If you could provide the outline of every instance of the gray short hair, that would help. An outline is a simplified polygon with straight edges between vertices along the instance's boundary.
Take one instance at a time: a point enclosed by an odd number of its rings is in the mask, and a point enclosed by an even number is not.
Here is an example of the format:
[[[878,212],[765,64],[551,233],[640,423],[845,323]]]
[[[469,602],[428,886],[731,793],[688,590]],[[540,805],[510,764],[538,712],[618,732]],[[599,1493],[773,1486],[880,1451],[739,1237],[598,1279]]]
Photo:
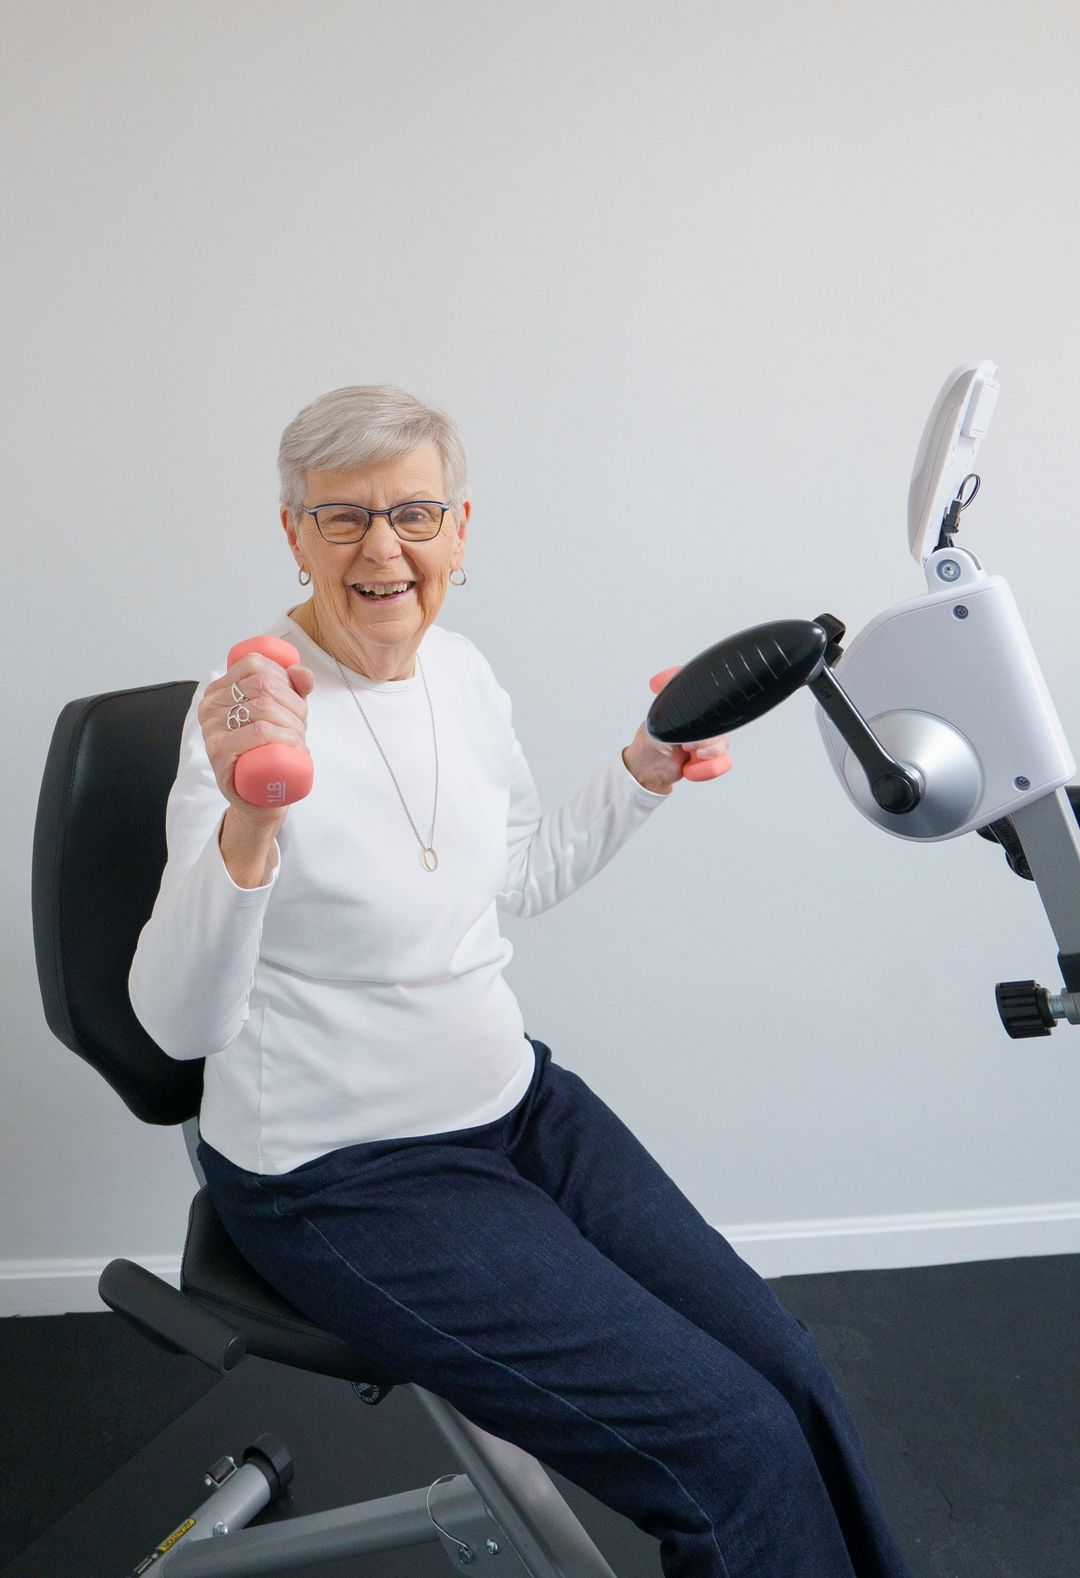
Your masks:
[[[441,455],[446,501],[458,514],[468,491],[466,455],[457,427],[449,416],[396,386],[383,384],[343,387],[324,394],[301,410],[282,434],[278,457],[282,504],[289,507],[297,521],[304,507],[307,470],[352,470],[371,462],[395,458],[431,441]]]

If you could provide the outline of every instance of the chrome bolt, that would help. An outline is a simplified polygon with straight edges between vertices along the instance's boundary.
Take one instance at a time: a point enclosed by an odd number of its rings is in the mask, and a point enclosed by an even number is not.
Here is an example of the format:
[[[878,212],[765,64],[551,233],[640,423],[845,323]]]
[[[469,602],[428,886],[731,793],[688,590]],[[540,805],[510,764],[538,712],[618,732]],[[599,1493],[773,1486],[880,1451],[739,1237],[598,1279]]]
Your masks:
[[[940,562],[937,568],[937,573],[940,578],[946,581],[956,581],[961,576],[961,570],[959,565],[955,561],[949,560]]]
[[[493,1555],[499,1554],[500,1548],[497,1542],[491,1538],[486,1541],[486,1547],[488,1554]]]
[[[1070,1023],[1074,1025],[1080,1024],[1080,995],[1066,991],[1056,995],[1048,994],[1048,1003],[1051,1014],[1058,1021],[1065,1019]]]
[[[228,1525],[220,1521],[215,1523],[212,1529],[212,1535],[216,1536],[225,1535],[229,1533]]]

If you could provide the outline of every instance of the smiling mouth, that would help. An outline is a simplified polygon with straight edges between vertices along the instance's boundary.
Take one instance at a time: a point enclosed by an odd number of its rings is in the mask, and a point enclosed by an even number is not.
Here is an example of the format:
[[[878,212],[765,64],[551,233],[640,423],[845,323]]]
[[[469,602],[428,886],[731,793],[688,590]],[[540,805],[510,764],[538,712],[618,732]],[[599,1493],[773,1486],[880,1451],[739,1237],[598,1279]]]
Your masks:
[[[404,586],[399,582],[387,584],[395,590],[365,590],[358,584],[353,584],[350,589],[357,595],[370,603],[395,603],[402,600],[414,591],[416,583],[412,582]]]

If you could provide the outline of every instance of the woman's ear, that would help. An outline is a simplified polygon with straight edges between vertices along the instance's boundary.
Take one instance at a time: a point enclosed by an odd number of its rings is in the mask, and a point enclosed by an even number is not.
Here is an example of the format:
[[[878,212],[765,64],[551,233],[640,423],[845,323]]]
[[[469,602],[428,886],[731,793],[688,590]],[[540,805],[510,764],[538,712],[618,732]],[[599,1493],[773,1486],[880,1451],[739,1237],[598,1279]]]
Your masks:
[[[457,532],[457,543],[463,552],[466,543],[469,517],[471,513],[471,500],[467,497],[463,502],[461,509],[458,513]]]
[[[280,520],[294,558],[302,569],[302,555],[299,548],[298,535],[292,512],[288,506],[282,505],[280,509]]]

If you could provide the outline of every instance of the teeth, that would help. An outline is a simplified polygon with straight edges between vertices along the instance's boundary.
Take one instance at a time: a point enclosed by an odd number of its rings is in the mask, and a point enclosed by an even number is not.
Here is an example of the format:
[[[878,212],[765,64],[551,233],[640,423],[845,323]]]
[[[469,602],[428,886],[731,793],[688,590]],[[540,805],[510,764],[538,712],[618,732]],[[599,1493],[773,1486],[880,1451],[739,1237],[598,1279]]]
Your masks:
[[[380,584],[358,585],[358,590],[365,592],[373,592],[377,595],[386,596],[406,590],[412,583],[406,581],[404,582],[384,585]]]

